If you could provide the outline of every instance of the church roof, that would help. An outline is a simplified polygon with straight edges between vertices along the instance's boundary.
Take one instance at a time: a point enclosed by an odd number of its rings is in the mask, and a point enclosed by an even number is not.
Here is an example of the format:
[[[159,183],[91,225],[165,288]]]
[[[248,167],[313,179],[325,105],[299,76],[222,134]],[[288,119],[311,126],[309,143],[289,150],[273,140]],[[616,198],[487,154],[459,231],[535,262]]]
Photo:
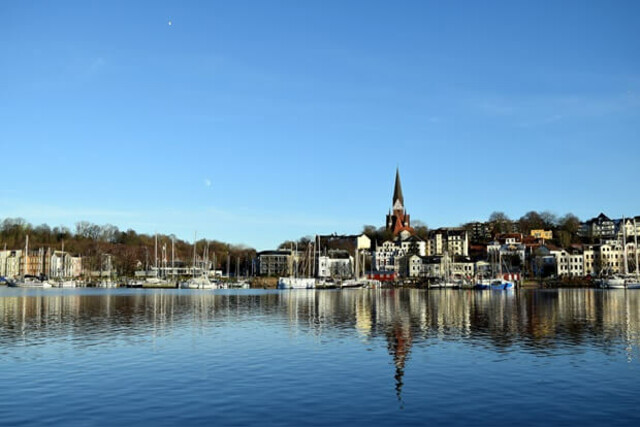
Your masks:
[[[395,204],[396,200],[400,201],[402,205],[404,205],[404,201],[403,196],[400,179],[399,172],[399,168],[397,168],[395,181],[395,185],[393,197],[393,203]]]

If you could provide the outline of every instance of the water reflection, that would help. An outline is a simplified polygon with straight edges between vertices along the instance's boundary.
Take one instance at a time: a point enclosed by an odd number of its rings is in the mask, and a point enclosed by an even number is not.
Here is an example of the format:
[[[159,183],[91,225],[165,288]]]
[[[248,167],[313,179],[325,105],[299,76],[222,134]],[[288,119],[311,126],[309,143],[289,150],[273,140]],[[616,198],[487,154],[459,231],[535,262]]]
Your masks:
[[[0,294],[0,352],[6,354],[15,346],[38,345],[49,339],[69,339],[74,345],[86,347],[113,339],[145,340],[171,333],[178,327],[204,328],[223,327],[245,322],[289,328],[293,334],[312,334],[330,339],[345,336],[353,336],[376,345],[386,345],[393,365],[397,397],[401,400],[404,372],[415,345],[427,346],[440,340],[453,340],[468,345],[485,347],[499,353],[523,350],[535,355],[547,355],[590,347],[606,352],[624,351],[629,362],[637,360],[640,328],[640,291],[619,291],[581,290],[501,292],[393,290],[307,291],[198,291],[82,290],[36,291],[1,289]]]

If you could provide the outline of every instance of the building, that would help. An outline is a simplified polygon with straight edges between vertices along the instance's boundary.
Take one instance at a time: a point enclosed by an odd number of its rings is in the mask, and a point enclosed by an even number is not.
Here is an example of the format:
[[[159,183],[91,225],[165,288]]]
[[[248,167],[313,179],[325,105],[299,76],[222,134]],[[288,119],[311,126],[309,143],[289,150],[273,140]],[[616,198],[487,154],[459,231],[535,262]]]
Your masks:
[[[414,233],[413,229],[410,225],[410,215],[406,213],[400,179],[399,173],[399,169],[397,169],[396,174],[394,190],[392,201],[392,208],[386,218],[386,229],[392,231],[394,236],[404,233],[410,235]]]
[[[297,255],[293,250],[268,250],[257,253],[258,267],[258,274],[262,276],[288,276],[292,270],[292,265]]]
[[[476,243],[480,243],[487,242],[492,239],[491,227],[489,224],[480,222],[472,222],[465,225],[465,228],[468,232],[469,238],[471,242]]]
[[[354,270],[354,259],[347,251],[341,250],[329,250],[327,253],[318,257],[318,265],[317,276],[321,278],[343,278],[352,277]]]
[[[582,238],[600,238],[598,239],[615,237],[616,233],[616,227],[615,222],[602,213],[601,213],[596,217],[591,219],[581,224],[578,233]]]
[[[530,235],[535,238],[538,239],[542,239],[549,240],[553,238],[553,234],[552,230],[534,229],[536,230],[531,230]]]
[[[564,249],[549,245],[549,253],[555,257],[556,275],[559,277],[567,276],[572,277],[581,277],[585,275],[585,271],[584,254],[582,250],[575,248]]]
[[[22,250],[4,250],[0,252],[0,276],[5,277],[18,277],[21,273],[21,266]]]
[[[457,228],[440,228],[429,232],[428,246],[427,250],[428,256],[440,256],[446,253],[451,256],[469,256],[469,244],[468,231],[463,228],[455,227]]]
[[[373,258],[372,262],[373,268],[377,271],[386,271],[395,272],[401,275],[409,275],[410,267],[406,267],[409,260],[408,256],[415,255],[422,256],[426,256],[427,252],[427,242],[415,235],[411,235],[403,239],[399,236],[395,241],[385,241],[373,251]]]

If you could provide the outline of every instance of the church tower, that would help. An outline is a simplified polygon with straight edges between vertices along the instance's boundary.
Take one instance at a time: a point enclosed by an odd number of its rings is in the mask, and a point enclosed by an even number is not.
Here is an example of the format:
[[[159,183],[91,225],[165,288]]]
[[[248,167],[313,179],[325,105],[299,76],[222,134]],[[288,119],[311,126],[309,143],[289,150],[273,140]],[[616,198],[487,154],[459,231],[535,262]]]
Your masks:
[[[404,200],[400,180],[399,169],[397,169],[392,203],[392,209],[387,216],[386,225],[387,230],[392,230],[394,236],[398,235],[401,231],[405,230],[412,234],[414,231],[410,225],[410,217],[406,212],[404,205]]]

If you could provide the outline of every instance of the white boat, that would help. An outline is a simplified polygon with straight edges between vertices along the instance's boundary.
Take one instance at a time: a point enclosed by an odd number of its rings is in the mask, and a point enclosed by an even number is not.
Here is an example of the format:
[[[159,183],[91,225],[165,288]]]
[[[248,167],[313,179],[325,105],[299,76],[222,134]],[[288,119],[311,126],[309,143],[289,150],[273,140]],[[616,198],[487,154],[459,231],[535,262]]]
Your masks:
[[[75,280],[55,280],[51,282],[51,283],[53,287],[62,288],[73,288],[77,287],[77,284]]]
[[[218,283],[210,281],[206,274],[205,275],[204,270],[201,275],[195,277],[196,263],[196,254],[197,236],[197,232],[194,236],[193,264],[193,277],[187,280],[180,283],[179,287],[183,289],[219,289]],[[206,262],[206,258],[204,261]]]
[[[27,267],[27,261],[29,254],[28,250],[29,244],[29,237],[27,234],[25,242],[25,260],[23,272],[22,276],[18,279],[14,280],[10,280],[7,284],[11,287],[30,288],[38,288],[42,289],[47,288],[51,288],[52,286],[48,281],[38,274],[38,276],[29,275],[25,274]]]
[[[96,287],[103,288],[114,288],[118,287],[118,283],[115,282],[110,279],[103,279],[96,284]]]
[[[427,286],[430,288],[440,289],[441,288],[446,288],[453,289],[459,287],[459,285],[454,282],[450,280],[439,279],[434,282],[431,283]]]
[[[277,289],[314,289],[316,284],[315,278],[309,278],[287,277],[279,277],[277,285]]]
[[[39,288],[41,289],[50,288],[53,286],[49,282],[45,280],[41,280],[36,277],[30,276],[25,276],[25,277],[18,279],[14,281],[9,281],[7,285],[11,287],[30,288]]]
[[[212,282],[205,276],[199,276],[197,277],[193,277],[187,280],[180,283],[180,288],[185,289],[217,289],[219,288],[216,282]]]

